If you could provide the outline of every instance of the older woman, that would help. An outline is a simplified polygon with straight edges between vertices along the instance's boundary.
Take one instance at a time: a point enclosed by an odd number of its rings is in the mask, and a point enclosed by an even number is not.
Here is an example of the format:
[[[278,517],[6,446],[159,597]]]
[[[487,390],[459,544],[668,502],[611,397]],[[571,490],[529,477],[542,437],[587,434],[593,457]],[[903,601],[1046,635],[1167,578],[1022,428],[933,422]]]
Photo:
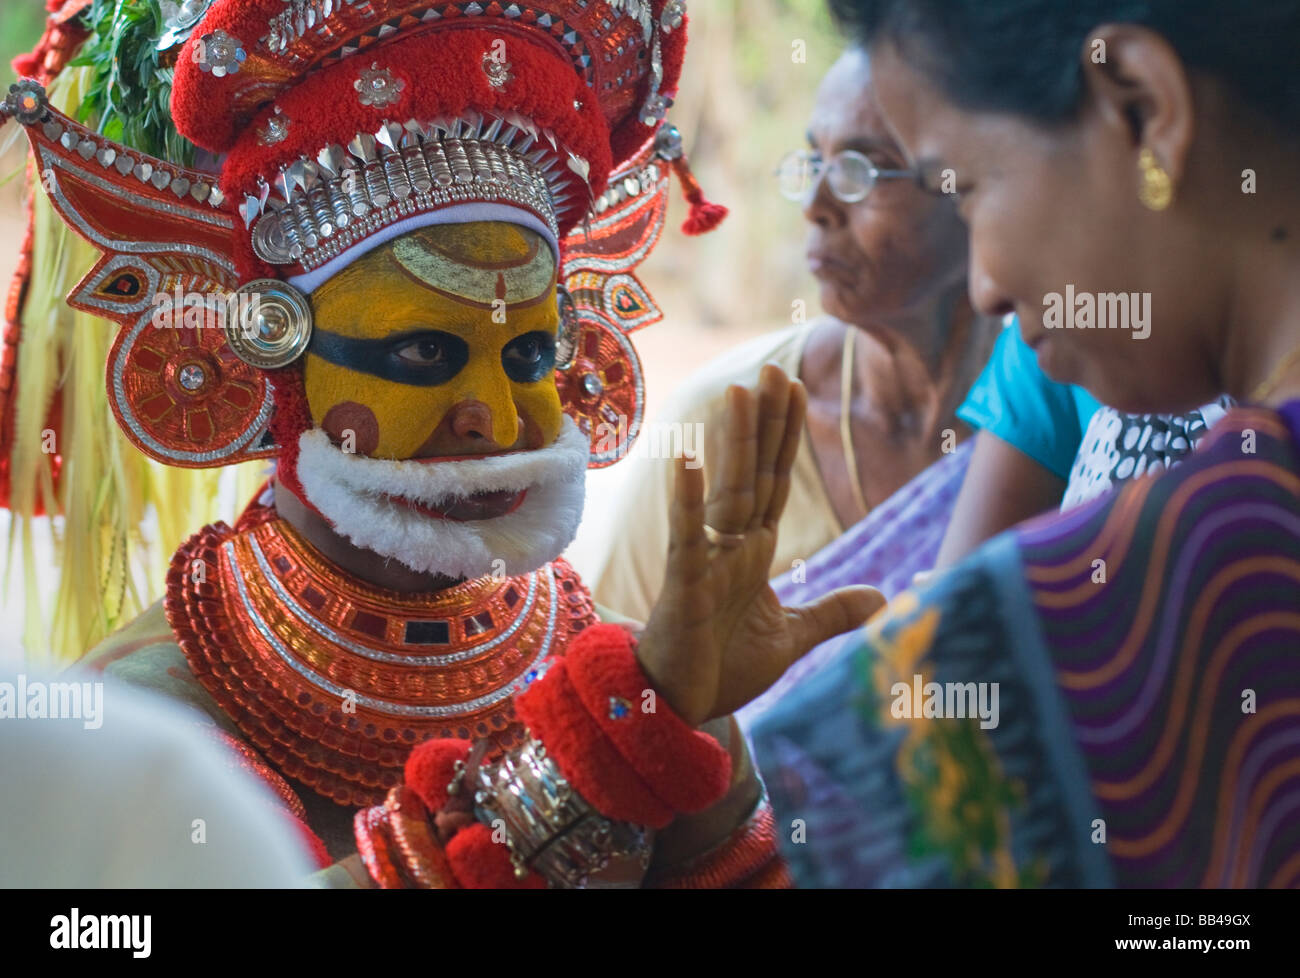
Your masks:
[[[968,459],[967,429],[955,412],[985,361],[997,331],[996,320],[975,315],[966,297],[966,238],[952,202],[927,196],[915,183],[873,100],[871,64],[862,49],[851,49],[838,60],[821,83],[808,133],[809,149],[790,154],[781,167],[783,193],[802,202],[808,226],[807,260],[819,284],[825,317],[764,335],[704,367],[682,387],[659,420],[671,424],[703,424],[705,469],[722,448],[726,390],[730,384],[753,385],[764,363],[775,363],[808,387],[808,413],[793,466],[790,495],[779,543],[768,567],[774,576],[796,569],[795,581],[817,582],[797,570],[853,525],[862,523],[872,547],[855,554],[853,577],[892,593],[906,584],[914,571],[931,567]],[[639,457],[629,461],[628,492],[614,502],[613,526],[635,526],[635,533],[609,533],[596,563],[594,596],[603,604],[645,620],[659,591],[664,572],[673,466],[671,459]]]

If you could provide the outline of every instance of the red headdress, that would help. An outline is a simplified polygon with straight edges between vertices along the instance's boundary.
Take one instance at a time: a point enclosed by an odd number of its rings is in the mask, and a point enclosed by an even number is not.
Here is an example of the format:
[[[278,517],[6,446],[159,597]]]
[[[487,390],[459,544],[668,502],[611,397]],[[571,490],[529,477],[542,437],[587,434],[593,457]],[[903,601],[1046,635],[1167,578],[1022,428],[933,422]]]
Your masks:
[[[146,454],[174,466],[207,467],[278,454],[291,488],[298,435],[309,423],[298,364],[289,365],[306,342],[294,323],[295,285],[306,291],[368,248],[420,224],[479,219],[503,208],[559,246],[563,283],[572,297],[557,380],[565,409],[592,438],[594,467],[620,458],[641,422],[643,390],[640,366],[627,334],[661,317],[633,271],[663,229],[669,168],[681,173],[693,206],[688,232],[708,231],[726,212],[704,201],[685,168],[677,132],[663,121],[677,84],[685,45],[684,3],[679,0],[535,0],[525,3],[388,0],[214,0],[190,35],[176,63],[172,108],[177,131],[221,159],[220,177],[145,155],[109,140],[51,109],[36,81],[19,81],[0,110],[26,124],[47,193],[64,219],[105,253],[68,298],[70,304],[121,323],[106,369],[110,404],[125,433]],[[227,295],[253,288],[270,304],[262,333],[250,339],[237,329],[159,328],[153,325],[154,297],[165,293]]]

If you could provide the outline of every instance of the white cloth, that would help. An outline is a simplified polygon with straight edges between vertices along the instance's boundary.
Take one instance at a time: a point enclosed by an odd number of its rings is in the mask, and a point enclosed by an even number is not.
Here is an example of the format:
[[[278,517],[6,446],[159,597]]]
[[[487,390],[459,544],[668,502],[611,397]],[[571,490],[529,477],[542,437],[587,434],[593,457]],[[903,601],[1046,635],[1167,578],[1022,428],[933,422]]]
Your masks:
[[[88,672],[71,671],[52,677],[25,670],[25,683],[102,683],[102,721],[79,719],[0,718],[0,768],[5,782],[0,794],[0,886],[31,888],[238,888],[306,886],[314,866],[292,823],[275,809],[275,795],[257,779],[231,766],[219,747],[194,726],[197,715],[166,700]],[[18,674],[5,672],[0,680],[18,687]]]

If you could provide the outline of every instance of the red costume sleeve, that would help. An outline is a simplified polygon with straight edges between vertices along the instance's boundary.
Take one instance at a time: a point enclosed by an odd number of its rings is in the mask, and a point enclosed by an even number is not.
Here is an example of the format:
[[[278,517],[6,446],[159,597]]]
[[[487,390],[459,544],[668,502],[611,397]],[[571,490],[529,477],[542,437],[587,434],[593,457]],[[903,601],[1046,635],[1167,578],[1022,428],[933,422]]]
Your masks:
[[[677,814],[704,810],[719,801],[729,789],[731,756],[711,737],[689,727],[654,697],[646,695],[652,688],[634,655],[635,641],[622,627],[598,624],[581,632],[564,658],[549,660],[516,703],[517,713],[575,791],[605,817],[661,829]],[[413,752],[406,766],[407,787],[394,789],[385,805],[358,813],[356,824],[359,850],[373,878],[383,886],[540,887],[546,882],[534,872],[516,876],[506,848],[487,826],[476,822],[453,833],[444,849],[433,833],[417,833],[406,819],[429,825],[428,813],[444,809],[472,745],[465,741],[428,741]],[[750,817],[720,846],[652,883],[662,887],[777,887],[791,885],[778,854],[772,812],[764,797]],[[441,826],[445,811],[434,816]]]

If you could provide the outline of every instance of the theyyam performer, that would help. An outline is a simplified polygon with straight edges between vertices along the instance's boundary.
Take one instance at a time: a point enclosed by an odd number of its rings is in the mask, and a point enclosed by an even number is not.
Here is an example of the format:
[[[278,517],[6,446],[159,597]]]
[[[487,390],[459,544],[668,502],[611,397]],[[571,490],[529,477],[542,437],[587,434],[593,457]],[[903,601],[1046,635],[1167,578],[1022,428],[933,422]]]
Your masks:
[[[787,883],[762,785],[728,713],[771,682],[793,654],[862,622],[881,601],[871,589],[846,589],[808,608],[782,609],[764,580],[802,420],[804,392],[773,367],[754,390],[730,391],[727,449],[707,475],[681,467],[665,593],[642,631],[599,609],[562,556],[582,516],[584,471],[620,458],[640,421],[643,389],[630,334],[659,316],[633,271],[661,232],[670,171],[680,176],[691,205],[687,231],[707,231],[725,212],[704,200],[666,119],[686,46],[684,4],[675,0],[536,0],[526,3],[383,0],[218,0],[186,4],[192,22],[175,62],[171,109],[175,131],[211,155],[220,173],[180,166],[112,141],[52,108],[36,80],[12,85],[2,110],[26,126],[46,192],[61,218],[104,253],[67,301],[120,324],[106,364],[106,397],[127,438],[154,460],[191,469],[273,457],[275,474],[233,525],[207,525],[174,554],[164,600],[90,654],[90,665],[199,707],[241,762],[273,785],[332,884],[428,887],[632,885],[779,886]],[[160,297],[196,294],[222,313],[218,328],[186,307],[160,318]]]

